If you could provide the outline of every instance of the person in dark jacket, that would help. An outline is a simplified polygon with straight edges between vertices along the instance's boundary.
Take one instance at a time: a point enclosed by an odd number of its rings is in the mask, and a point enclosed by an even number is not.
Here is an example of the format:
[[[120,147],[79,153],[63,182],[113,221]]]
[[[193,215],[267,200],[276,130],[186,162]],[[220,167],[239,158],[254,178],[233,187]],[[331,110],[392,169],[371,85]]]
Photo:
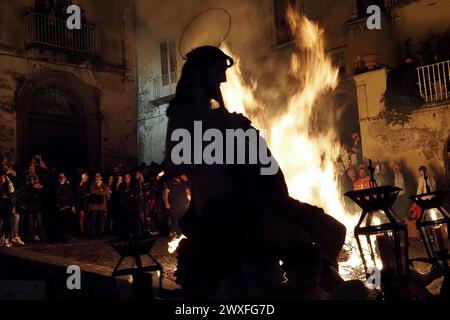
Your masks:
[[[12,211],[13,207],[12,200],[12,195],[14,192],[14,187],[7,175],[1,175],[0,178],[0,233],[1,241],[5,246],[9,247],[11,246],[12,224]]]
[[[171,222],[171,234],[176,233],[174,234],[180,235],[182,234],[181,230],[179,226],[179,221],[187,211],[189,206],[190,191],[189,189],[186,175],[182,175],[182,176],[171,179],[166,185],[164,192],[164,197],[165,207],[168,212]]]
[[[114,175],[107,175],[107,185],[108,189],[107,200],[107,213],[105,229],[105,233],[108,234],[112,234],[113,232],[114,227],[113,206],[113,191],[116,183]]]
[[[29,239],[36,242],[46,241],[46,235],[43,223],[43,210],[44,188],[39,179],[38,175],[29,175],[27,179],[27,185],[25,188],[25,212],[28,221],[28,225]]]
[[[88,237],[93,237],[96,233],[99,238],[103,237],[105,226],[107,214],[107,196],[109,192],[108,187],[103,181],[102,174],[98,171],[95,175],[95,181],[91,184],[90,189],[89,211],[88,232]]]
[[[66,177],[65,173],[60,173],[58,179],[59,179],[59,183],[56,189],[56,206],[58,214],[58,237],[60,241],[67,242],[69,241],[69,236],[72,230],[71,229],[73,218],[75,214],[75,207],[73,191],[71,186]]]
[[[122,233],[121,231],[123,237],[130,237],[137,236],[139,232],[138,215],[138,209],[137,200],[139,193],[137,186],[131,179],[131,175],[127,173],[124,177],[124,181],[121,187],[120,191],[122,200]]]
[[[111,211],[110,213],[112,221],[112,233],[115,235],[120,235],[122,231],[122,217],[121,219],[122,213],[122,195],[121,191],[123,182],[123,176],[118,173],[118,169],[116,166],[117,170],[114,181],[113,187],[110,191],[110,205]]]
[[[79,231],[80,236],[83,236],[85,232],[85,227],[86,225],[85,218],[88,211],[89,184],[89,177],[87,172],[83,172],[81,175],[81,180],[78,184],[76,188],[76,211],[78,215]]]
[[[20,226],[22,217],[22,212],[20,212],[20,208],[17,208],[18,199],[20,195],[19,191],[21,188],[17,174],[16,170],[14,170],[12,165],[8,161],[5,163],[3,163],[3,173],[6,175],[13,185],[15,190],[12,199],[13,208],[12,211],[12,243],[16,245],[25,245],[21,238]],[[2,170],[0,170],[1,175]]]
[[[142,172],[143,171],[136,171],[136,185],[138,192],[137,202],[138,210],[138,216],[139,232],[141,235],[148,234],[150,230],[148,222],[149,220],[150,204],[149,199],[150,201],[150,184],[146,180]]]

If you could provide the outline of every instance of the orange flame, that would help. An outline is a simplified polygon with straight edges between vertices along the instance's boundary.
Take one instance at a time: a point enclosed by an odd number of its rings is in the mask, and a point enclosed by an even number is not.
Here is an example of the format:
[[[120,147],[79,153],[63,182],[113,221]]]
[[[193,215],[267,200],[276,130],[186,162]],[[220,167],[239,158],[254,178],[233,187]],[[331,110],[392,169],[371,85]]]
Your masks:
[[[331,123],[326,131],[314,132],[310,126],[312,113],[318,106],[318,100],[325,94],[335,89],[338,84],[338,69],[333,66],[331,60],[324,50],[323,32],[317,25],[291,8],[287,11],[287,18],[296,41],[297,50],[291,55],[290,72],[298,84],[298,88],[294,95],[290,97],[284,113],[278,116],[274,115],[267,116],[271,108],[266,108],[260,113],[253,112],[255,108],[262,108],[254,95],[257,84],[246,85],[241,73],[238,58],[234,67],[229,69],[227,76],[228,81],[222,85],[222,90],[227,107],[231,111],[242,113],[250,117],[255,127],[267,130],[269,134],[268,143],[272,152],[278,161],[285,175],[290,194],[293,198],[319,206],[346,226],[349,233],[347,242],[352,249],[356,247],[354,238],[350,235],[357,221],[357,215],[348,214],[345,209],[337,178],[336,161],[341,150],[336,131]],[[348,278],[348,270],[361,265],[361,260],[356,249],[354,249],[345,263],[345,268],[341,268],[341,273],[344,278]],[[227,47],[221,48],[232,56]],[[265,127],[260,127],[264,123]]]

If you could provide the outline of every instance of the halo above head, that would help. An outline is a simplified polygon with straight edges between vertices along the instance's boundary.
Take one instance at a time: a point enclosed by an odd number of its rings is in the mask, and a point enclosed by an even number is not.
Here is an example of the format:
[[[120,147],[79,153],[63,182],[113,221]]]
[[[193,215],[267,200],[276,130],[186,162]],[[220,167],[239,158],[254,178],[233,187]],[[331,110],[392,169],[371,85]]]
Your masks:
[[[219,47],[223,41],[227,38],[231,30],[231,23],[232,21],[230,13],[226,10],[222,8],[211,8],[201,12],[192,18],[188,24],[184,28],[179,40],[179,52],[182,58],[186,60],[188,53],[192,51],[193,49],[204,46],[210,46]]]

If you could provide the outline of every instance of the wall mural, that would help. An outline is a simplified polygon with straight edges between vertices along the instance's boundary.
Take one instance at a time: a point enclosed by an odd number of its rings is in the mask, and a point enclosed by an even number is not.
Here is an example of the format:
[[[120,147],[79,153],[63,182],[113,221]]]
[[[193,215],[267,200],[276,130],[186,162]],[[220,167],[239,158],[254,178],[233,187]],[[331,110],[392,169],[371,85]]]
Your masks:
[[[419,150],[421,155],[427,160],[437,159],[443,162],[444,145],[447,138],[450,133],[447,122],[442,120],[440,128],[425,127],[421,128],[416,127],[410,128],[394,128],[390,126],[386,126],[384,122],[373,122],[369,124],[368,129],[369,138],[383,145],[388,152],[396,155],[400,153],[407,152],[414,149]]]

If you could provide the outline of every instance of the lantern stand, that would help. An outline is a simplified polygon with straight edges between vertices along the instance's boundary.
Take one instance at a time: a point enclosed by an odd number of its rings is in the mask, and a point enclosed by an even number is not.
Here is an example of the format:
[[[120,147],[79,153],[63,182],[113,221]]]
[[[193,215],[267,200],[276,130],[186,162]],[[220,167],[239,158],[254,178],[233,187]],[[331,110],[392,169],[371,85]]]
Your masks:
[[[440,267],[443,271],[444,277],[440,292],[440,298],[450,299],[450,270],[448,262],[450,258],[449,251],[449,247],[450,239],[449,234],[450,216],[448,212],[442,207],[448,192],[443,190],[431,192],[426,177],[427,193],[418,195],[411,196],[410,199],[416,203],[421,209],[421,213],[416,222],[416,226],[419,231],[427,254],[427,258],[420,258],[411,260],[411,262],[415,261],[419,261],[432,264],[434,266]]]
[[[150,299],[154,298],[153,293],[152,275],[147,273],[157,272],[159,279],[159,295],[162,294],[163,269],[161,265],[150,253],[150,251],[158,238],[157,236],[152,236],[147,238],[131,238],[129,241],[115,240],[109,242],[114,249],[120,256],[118,263],[114,269],[112,276],[117,277],[127,275],[133,276],[133,286],[134,294],[137,299]],[[135,267],[118,269],[126,257],[134,258]],[[153,263],[144,267],[141,256],[148,256]]]
[[[371,175],[370,186],[372,188],[355,191],[351,191],[344,194],[354,201],[362,209],[362,213],[358,223],[354,230],[355,237],[368,280],[377,270],[381,272],[381,288],[384,299],[388,300],[397,299],[411,299],[411,294],[407,279],[409,274],[408,241],[407,227],[394,211],[392,207],[401,189],[393,186],[385,186],[377,187],[374,177],[374,169],[370,160],[369,170]]]

